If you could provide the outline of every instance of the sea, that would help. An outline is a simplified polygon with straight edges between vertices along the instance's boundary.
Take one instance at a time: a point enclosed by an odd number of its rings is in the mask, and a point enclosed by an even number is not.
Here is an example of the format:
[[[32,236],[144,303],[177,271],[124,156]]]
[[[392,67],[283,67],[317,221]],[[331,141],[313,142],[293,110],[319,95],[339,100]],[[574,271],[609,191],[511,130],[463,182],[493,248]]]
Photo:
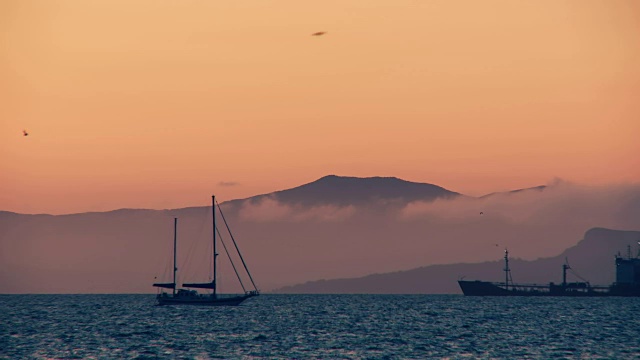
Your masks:
[[[0,295],[0,358],[5,359],[640,359],[640,298],[527,298],[465,297],[461,295],[260,295],[236,307],[156,306],[154,295]]]

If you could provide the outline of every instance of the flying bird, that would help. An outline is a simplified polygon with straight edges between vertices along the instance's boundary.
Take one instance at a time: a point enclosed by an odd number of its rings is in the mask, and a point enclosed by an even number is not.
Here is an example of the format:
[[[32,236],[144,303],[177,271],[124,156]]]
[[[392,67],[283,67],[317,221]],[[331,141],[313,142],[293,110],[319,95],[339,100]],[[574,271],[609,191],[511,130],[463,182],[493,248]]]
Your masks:
[[[483,212],[480,212],[480,215],[483,215]]]
[[[23,130],[23,136],[28,136],[29,135],[27,131],[25,130]]]
[[[326,34],[326,32],[324,31],[320,31],[322,32],[316,32],[311,35],[313,36],[320,36]]]

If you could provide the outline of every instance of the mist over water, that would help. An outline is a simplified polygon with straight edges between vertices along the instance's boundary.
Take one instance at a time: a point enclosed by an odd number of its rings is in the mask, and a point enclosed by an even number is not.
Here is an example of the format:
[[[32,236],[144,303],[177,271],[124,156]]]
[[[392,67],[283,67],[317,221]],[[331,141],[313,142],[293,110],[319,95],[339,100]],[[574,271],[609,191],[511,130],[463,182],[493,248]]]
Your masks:
[[[167,358],[189,359],[284,358],[378,359],[409,358],[636,358],[640,355],[640,342],[638,338],[640,298],[474,298],[452,295],[269,295],[253,299],[238,307],[156,307],[152,295],[2,295],[0,299],[0,313],[4,314],[0,332],[0,359],[31,358],[131,358],[144,359]]]

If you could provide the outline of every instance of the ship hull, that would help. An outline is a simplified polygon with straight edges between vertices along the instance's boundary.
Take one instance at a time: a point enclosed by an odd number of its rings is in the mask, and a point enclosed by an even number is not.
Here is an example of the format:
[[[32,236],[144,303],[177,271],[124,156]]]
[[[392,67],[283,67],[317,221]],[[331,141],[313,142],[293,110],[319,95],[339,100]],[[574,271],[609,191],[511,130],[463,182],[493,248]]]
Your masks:
[[[247,294],[239,296],[227,297],[196,296],[191,297],[185,296],[173,296],[167,295],[165,296],[161,294],[157,298],[157,305],[163,306],[164,305],[185,305],[208,306],[237,306],[246,300],[257,295],[251,294]]]
[[[458,282],[462,291],[465,296],[543,296],[566,297],[605,297],[609,296],[636,297],[640,297],[640,288],[636,287],[623,287],[619,286],[603,287],[564,287],[560,285],[530,285],[510,284],[510,288],[505,288],[503,284],[481,281],[464,281],[462,280]]]

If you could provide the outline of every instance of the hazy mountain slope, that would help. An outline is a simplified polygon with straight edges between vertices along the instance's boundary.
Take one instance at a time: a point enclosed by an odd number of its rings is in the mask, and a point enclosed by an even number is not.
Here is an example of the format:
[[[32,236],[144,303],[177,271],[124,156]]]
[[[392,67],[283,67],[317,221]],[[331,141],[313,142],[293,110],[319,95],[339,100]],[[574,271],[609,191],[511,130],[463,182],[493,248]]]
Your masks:
[[[411,270],[384,274],[376,274],[358,278],[315,281],[276,290],[277,293],[394,293],[398,294],[421,293],[461,293],[456,281],[462,277],[469,280],[503,281],[505,275],[502,271],[504,264],[503,260],[473,264],[454,264],[423,267]],[[627,245],[631,246],[634,252],[638,250],[637,243],[640,239],[640,231],[624,231],[596,228],[588,231],[579,243],[554,257],[529,261],[511,258],[510,264],[514,282],[535,283],[562,282],[561,266],[568,260],[573,270],[593,284],[607,285],[614,281],[615,275],[614,255],[621,251],[626,257]],[[575,274],[569,271],[567,281],[581,281]]]
[[[353,278],[375,273],[387,273],[437,264],[472,263],[497,259],[495,244],[508,247],[514,256],[529,259],[553,256],[576,244],[586,229],[596,227],[636,229],[640,215],[640,188],[632,186],[595,189],[570,186],[553,186],[540,191],[499,194],[483,199],[452,195],[446,191],[436,190],[441,197],[429,197],[431,185],[419,186],[420,192],[405,190],[414,186],[401,182],[402,191],[397,189],[398,180],[373,180],[374,188],[351,196],[336,184],[324,200],[313,188],[324,183],[340,184],[346,179],[329,177],[314,184],[305,198],[307,187],[283,202],[274,195],[222,203],[223,210],[258,285],[264,290],[320,279]],[[179,281],[205,281],[211,267],[207,255],[211,253],[211,215],[207,206],[168,210],[146,210],[124,209],[110,212],[63,215],[29,215],[0,212],[0,292],[153,292],[152,283],[169,275],[173,236],[173,217],[178,217],[178,255]],[[234,291],[232,271],[221,265],[223,291]],[[347,183],[369,186],[371,179],[346,178]],[[408,192],[423,199],[408,198]],[[514,277],[521,279],[514,267]],[[328,202],[332,195],[336,202]],[[220,250],[222,260],[226,255]]]
[[[495,192],[484,195],[479,197],[480,199],[487,198],[492,196],[501,195],[515,194],[525,192],[542,192],[549,187],[546,185],[541,185],[539,186],[534,187],[519,189],[513,190],[505,192]]]

